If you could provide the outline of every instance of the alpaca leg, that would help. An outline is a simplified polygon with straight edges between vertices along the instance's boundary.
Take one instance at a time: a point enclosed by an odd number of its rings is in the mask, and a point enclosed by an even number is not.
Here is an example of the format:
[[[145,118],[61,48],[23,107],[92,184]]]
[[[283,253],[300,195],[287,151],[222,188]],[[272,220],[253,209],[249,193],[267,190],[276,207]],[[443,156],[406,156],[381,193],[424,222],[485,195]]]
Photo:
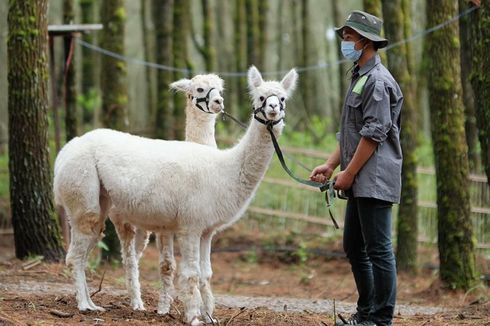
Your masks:
[[[151,233],[147,231],[143,230],[139,228],[136,228],[135,241],[136,258],[139,261],[149,241],[149,238]]]
[[[210,257],[211,251],[211,244],[213,233],[206,233],[202,235],[200,243],[200,268],[201,272],[200,279],[200,291],[203,302],[201,308],[201,313],[204,317],[207,323],[218,323],[215,319],[211,319],[213,315],[215,303],[211,288],[210,280],[212,276],[212,270]]]
[[[170,307],[173,300],[173,296],[175,291],[173,282],[176,265],[173,248],[174,236],[171,232],[157,233],[156,236],[157,245],[160,255],[160,268],[161,286],[160,297],[158,307],[158,314],[165,314],[169,313]]]
[[[117,218],[113,220],[118,235],[121,242],[121,251],[123,263],[125,271],[126,281],[126,285],[129,295],[131,301],[131,305],[134,310],[145,310],[141,297],[141,293],[139,279],[139,274],[138,261],[135,246],[135,230],[133,226],[127,223],[121,223]]]
[[[199,280],[200,272],[199,259],[200,235],[196,234],[177,234],[177,238],[182,256],[180,269],[179,270],[179,296],[184,305],[185,315],[185,321],[193,325],[199,325],[200,306],[202,302],[198,286],[199,286]]]
[[[95,305],[91,299],[86,281],[85,269],[90,251],[92,250],[99,239],[102,231],[102,226],[100,222],[96,222],[99,218],[99,214],[91,214],[82,217],[73,223],[71,231],[71,239],[69,249],[66,258],[66,264],[72,266],[75,281],[77,304],[80,311],[91,310],[104,311],[104,309]],[[93,225],[90,221],[95,222]]]

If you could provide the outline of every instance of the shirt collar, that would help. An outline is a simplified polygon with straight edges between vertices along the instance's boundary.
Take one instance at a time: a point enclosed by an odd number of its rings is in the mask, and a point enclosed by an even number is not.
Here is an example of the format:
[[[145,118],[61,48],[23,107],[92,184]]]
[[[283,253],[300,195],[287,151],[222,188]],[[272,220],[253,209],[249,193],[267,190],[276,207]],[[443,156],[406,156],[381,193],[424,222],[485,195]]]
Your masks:
[[[363,66],[359,69],[359,74],[360,76],[364,75],[374,68],[377,64],[378,65],[381,61],[379,54],[376,54]]]

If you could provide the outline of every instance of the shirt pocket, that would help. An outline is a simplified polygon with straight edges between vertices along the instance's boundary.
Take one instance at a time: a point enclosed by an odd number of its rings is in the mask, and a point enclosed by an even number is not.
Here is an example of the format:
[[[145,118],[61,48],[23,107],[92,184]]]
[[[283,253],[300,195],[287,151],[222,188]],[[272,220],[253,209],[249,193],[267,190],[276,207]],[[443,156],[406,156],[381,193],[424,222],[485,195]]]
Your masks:
[[[351,93],[348,97],[346,102],[348,109],[348,122],[356,126],[356,129],[360,130],[361,129],[363,124],[362,101],[362,97],[359,95],[355,93]]]

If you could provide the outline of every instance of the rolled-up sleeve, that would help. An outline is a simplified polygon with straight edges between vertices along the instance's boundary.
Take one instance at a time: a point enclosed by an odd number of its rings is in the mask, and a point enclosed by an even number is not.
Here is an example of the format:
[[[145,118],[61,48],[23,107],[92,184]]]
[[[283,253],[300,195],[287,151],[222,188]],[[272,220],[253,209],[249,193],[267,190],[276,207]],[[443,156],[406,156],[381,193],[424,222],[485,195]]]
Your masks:
[[[377,80],[371,83],[367,83],[363,92],[363,106],[362,104],[363,112],[363,126],[359,133],[364,137],[369,138],[379,143],[383,142],[387,137],[387,135],[392,126],[389,91],[385,85],[384,80]]]

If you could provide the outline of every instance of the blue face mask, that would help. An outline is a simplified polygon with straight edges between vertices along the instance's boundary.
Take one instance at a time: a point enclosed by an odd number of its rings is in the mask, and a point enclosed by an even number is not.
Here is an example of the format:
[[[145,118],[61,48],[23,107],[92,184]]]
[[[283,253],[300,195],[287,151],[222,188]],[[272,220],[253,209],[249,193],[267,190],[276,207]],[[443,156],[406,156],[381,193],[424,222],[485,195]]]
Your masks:
[[[349,60],[354,61],[358,61],[362,54],[362,49],[360,50],[356,50],[355,48],[355,44],[360,41],[362,40],[358,40],[357,42],[349,41],[342,41],[341,44],[341,51],[344,57]]]

